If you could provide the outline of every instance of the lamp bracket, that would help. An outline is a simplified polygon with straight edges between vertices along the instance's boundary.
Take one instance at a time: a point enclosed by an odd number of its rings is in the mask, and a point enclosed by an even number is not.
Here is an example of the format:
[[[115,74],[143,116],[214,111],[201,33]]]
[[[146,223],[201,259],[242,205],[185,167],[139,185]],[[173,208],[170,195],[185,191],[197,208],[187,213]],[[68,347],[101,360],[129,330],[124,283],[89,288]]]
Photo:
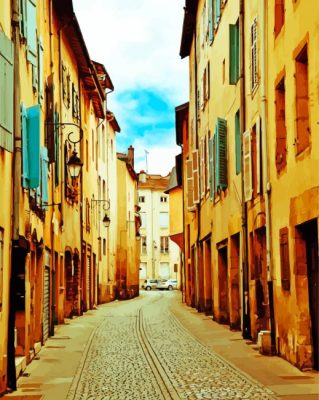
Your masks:
[[[72,135],[76,135],[75,134],[73,131],[68,134],[68,138],[67,140],[74,145],[78,143],[82,140],[83,136],[83,130],[80,125],[73,123],[59,122],[61,123],[55,123],[47,121],[46,120],[46,125],[61,127],[62,127],[63,130],[66,127],[70,126],[75,127],[79,129],[79,136],[78,140],[73,140],[71,139]]]
[[[93,206],[94,202],[97,203],[103,203],[103,210],[106,211],[110,209],[110,202],[109,200],[97,199],[91,199],[91,209],[93,209]]]

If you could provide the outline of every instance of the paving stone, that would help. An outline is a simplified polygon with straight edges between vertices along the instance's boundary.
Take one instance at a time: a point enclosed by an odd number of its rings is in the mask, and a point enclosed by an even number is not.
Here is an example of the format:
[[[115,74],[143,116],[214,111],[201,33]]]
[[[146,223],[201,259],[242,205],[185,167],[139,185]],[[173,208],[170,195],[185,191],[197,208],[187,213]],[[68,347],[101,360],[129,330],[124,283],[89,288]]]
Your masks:
[[[186,331],[169,310],[165,295],[153,293],[142,300],[131,302],[126,302],[115,310],[109,311],[101,324],[97,327],[85,352],[68,394],[67,400],[116,400],[167,399],[167,393],[171,392],[172,398],[189,399],[245,399],[264,400],[276,398],[272,392],[258,383],[230,364],[221,357],[204,346]],[[146,342],[146,346],[140,342],[142,337]],[[155,361],[150,361],[149,353]],[[168,390],[163,386],[168,385]]]

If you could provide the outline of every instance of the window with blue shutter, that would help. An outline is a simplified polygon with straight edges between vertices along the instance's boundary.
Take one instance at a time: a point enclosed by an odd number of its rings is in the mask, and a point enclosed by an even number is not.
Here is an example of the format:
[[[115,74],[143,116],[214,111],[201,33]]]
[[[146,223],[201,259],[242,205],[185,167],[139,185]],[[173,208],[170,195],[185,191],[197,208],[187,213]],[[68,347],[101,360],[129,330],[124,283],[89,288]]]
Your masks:
[[[13,98],[14,93],[13,62],[14,55],[13,52],[13,44],[9,38],[2,32],[0,32],[0,146],[8,151],[13,152],[13,109],[14,105]]]
[[[42,147],[41,150],[41,189],[42,203],[42,207],[43,209],[47,209],[46,204],[48,204],[49,195],[48,194],[48,164],[49,166],[48,150],[46,147]]]
[[[220,189],[223,190],[227,188],[228,180],[227,156],[227,121],[221,118],[217,118],[216,144],[215,142],[216,150],[216,190]]]
[[[229,25],[229,83],[231,84],[235,84],[238,82],[240,73],[240,65],[239,42],[239,21],[234,25]]]
[[[27,24],[26,28],[27,40],[27,59],[32,65],[37,66],[37,42],[36,29],[37,25],[36,18],[36,0],[26,0],[26,12],[27,18],[26,20]]]
[[[22,37],[27,38],[27,19],[26,4],[26,0],[20,0],[20,15],[21,13],[20,20],[20,33]]]
[[[238,110],[235,115],[235,141],[236,161],[236,174],[238,175],[241,171],[241,143],[240,124],[240,111]]]
[[[36,105],[27,109],[27,124],[28,146],[29,172],[29,188],[37,188],[40,184],[40,105]]]
[[[220,0],[214,0],[214,28],[217,29],[220,19],[221,14],[220,11],[221,7]]]
[[[28,152],[29,147],[28,141],[27,120],[27,111],[25,106],[21,104],[21,122],[22,144],[22,187],[25,188],[29,188],[29,155],[28,157],[29,151]]]
[[[209,43],[212,44],[214,36],[214,32],[213,17],[213,0],[209,0],[209,8],[208,12],[209,24]]]

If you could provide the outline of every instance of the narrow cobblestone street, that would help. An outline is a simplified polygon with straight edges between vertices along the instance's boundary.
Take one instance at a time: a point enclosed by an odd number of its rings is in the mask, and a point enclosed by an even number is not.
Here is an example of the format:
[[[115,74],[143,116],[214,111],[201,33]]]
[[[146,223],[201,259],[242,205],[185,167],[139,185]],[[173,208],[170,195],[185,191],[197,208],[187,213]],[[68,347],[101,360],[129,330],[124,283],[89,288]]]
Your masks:
[[[268,399],[274,398],[271,392],[253,381],[195,340],[182,326],[169,310],[170,297],[167,293],[156,292],[148,294],[143,300],[132,303],[124,304],[117,312],[109,311],[91,338],[91,344],[84,355],[75,380],[68,395],[68,400],[107,399],[198,399],[247,399],[251,398]]]
[[[181,303],[181,296],[180,292],[152,291],[142,293],[140,297],[133,300],[110,303],[58,327],[55,336],[49,339],[37,357],[27,368],[24,375],[18,380],[19,391],[4,398],[59,400],[84,400],[173,399],[274,399],[278,398],[295,399],[317,399],[318,375],[304,374],[280,358],[261,356],[242,340],[239,332],[231,332],[225,327],[218,325],[206,316],[195,312]]]

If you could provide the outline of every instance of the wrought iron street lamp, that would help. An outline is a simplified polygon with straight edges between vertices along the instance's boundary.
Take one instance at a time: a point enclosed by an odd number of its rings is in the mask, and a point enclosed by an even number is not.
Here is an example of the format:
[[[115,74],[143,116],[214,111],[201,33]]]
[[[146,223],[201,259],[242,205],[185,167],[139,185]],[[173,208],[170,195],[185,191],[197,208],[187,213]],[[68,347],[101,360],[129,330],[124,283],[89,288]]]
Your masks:
[[[74,149],[72,154],[70,158],[67,163],[67,167],[69,172],[72,179],[76,179],[78,178],[82,168],[83,164],[81,160],[77,155],[77,153],[75,149]]]

